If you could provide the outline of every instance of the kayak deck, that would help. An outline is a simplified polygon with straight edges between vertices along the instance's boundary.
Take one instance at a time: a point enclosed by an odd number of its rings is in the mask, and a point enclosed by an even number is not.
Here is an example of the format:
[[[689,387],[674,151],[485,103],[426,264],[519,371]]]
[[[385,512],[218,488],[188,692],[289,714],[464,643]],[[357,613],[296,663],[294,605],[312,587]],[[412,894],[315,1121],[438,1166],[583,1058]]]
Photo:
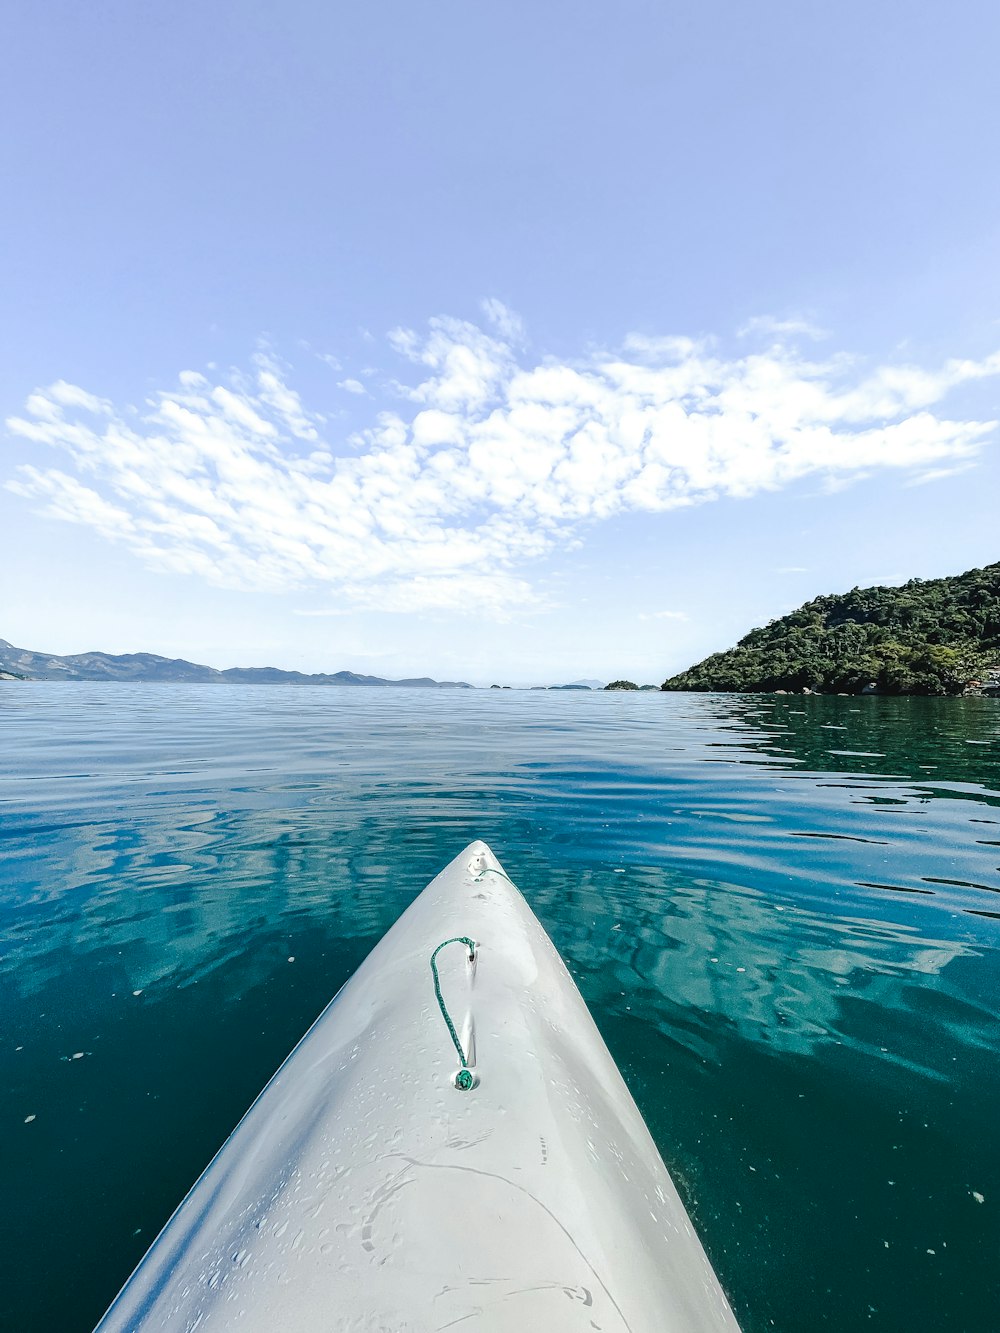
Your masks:
[[[423,1333],[455,1326],[493,1333],[538,1329],[644,1333],[737,1331],[737,1324],[652,1139],[569,973],[548,937],[485,843],[472,843],[407,909],[292,1052],[174,1214],[99,1326],[100,1333],[140,1330],[336,1330],[341,1333]],[[440,944],[454,938],[436,957],[442,1003],[438,1002],[429,959]]]

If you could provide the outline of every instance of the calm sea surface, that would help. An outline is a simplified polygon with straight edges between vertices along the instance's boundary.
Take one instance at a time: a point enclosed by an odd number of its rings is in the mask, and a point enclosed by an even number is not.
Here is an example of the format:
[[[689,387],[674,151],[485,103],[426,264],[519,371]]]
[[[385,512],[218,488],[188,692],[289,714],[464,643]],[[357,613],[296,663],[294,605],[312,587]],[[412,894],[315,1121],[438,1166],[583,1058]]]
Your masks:
[[[0,700],[0,1328],[17,1333],[89,1330],[201,1169],[305,1028],[417,892],[472,838],[487,839],[567,960],[650,1126],[746,1331],[995,1330],[1000,1324],[1000,709],[998,701],[423,691],[334,688],[2,684]]]

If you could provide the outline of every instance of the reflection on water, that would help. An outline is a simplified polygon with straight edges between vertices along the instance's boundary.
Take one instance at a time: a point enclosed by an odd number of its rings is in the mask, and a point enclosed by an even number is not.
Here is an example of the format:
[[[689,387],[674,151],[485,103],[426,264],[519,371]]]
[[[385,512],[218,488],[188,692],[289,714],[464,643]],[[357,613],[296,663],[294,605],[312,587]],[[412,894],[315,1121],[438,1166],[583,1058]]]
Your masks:
[[[0,1327],[88,1329],[186,1188],[297,1037],[408,902],[468,840],[485,836],[519,883],[570,965],[659,1142],[746,1329],[995,1328],[1000,1167],[994,1143],[1000,1084],[996,1065],[1000,888],[1000,707],[996,701],[392,691],[328,689],[22,685],[0,692],[2,1118],[0,1149],[15,1206],[0,1217]]]
[[[910,926],[856,917],[828,917],[807,908],[775,902],[757,891],[719,882],[638,868],[613,884],[601,886],[601,929],[583,913],[559,931],[561,946],[570,957],[593,971],[587,997],[604,1009],[621,1009],[616,997],[627,996],[630,1011],[660,1008],[669,1018],[673,1038],[706,1059],[716,1058],[712,1037],[722,1022],[728,1035],[781,1052],[808,1055],[819,1043],[842,1039],[934,1074],[923,1050],[889,1052],[863,1033],[857,1021],[862,1004],[874,1019],[871,1030],[879,1034],[886,1005],[898,1009],[908,981],[952,995],[953,1011],[944,1019],[947,1036],[991,1046],[993,1013],[961,993],[961,972],[946,969],[956,958],[977,956],[977,951],[961,941],[934,938]]]

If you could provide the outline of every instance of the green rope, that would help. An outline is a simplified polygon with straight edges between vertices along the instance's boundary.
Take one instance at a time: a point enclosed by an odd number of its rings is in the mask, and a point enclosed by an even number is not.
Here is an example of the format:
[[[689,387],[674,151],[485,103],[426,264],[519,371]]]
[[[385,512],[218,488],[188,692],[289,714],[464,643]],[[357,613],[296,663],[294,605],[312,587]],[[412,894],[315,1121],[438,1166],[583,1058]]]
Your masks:
[[[490,867],[485,867],[476,878],[474,882],[480,882],[486,874],[491,873],[499,875],[513,885],[513,882],[507,874],[501,869]]]
[[[462,1068],[455,1078],[455,1086],[458,1090],[465,1091],[471,1090],[475,1084],[475,1078],[470,1069],[455,1026],[448,1011],[442,994],[439,975],[436,961],[438,953],[449,944],[461,943],[469,949],[469,961],[473,962],[475,955],[475,942],[467,937],[453,937],[439,944],[432,953],[430,961],[436,996],[441,1012],[460,1060]]]

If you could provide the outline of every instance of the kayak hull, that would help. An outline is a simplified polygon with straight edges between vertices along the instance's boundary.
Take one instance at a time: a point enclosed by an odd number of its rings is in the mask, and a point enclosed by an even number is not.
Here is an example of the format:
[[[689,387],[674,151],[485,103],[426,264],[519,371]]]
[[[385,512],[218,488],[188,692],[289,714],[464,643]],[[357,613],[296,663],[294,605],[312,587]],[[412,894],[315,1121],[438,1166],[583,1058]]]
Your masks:
[[[491,1333],[539,1328],[627,1333],[697,1333],[738,1329],[735,1319],[650,1135],[568,971],[541,926],[484,842],[463,851],[408,908],[289,1056],[173,1216],[100,1324],[99,1333],[163,1330],[335,1330],[339,1333],[424,1333],[457,1325]],[[435,993],[429,958],[441,942],[461,935],[476,944],[450,943],[436,958],[443,1002],[463,1054],[461,1058]],[[471,1091],[455,1087],[464,1059],[473,1077]]]

